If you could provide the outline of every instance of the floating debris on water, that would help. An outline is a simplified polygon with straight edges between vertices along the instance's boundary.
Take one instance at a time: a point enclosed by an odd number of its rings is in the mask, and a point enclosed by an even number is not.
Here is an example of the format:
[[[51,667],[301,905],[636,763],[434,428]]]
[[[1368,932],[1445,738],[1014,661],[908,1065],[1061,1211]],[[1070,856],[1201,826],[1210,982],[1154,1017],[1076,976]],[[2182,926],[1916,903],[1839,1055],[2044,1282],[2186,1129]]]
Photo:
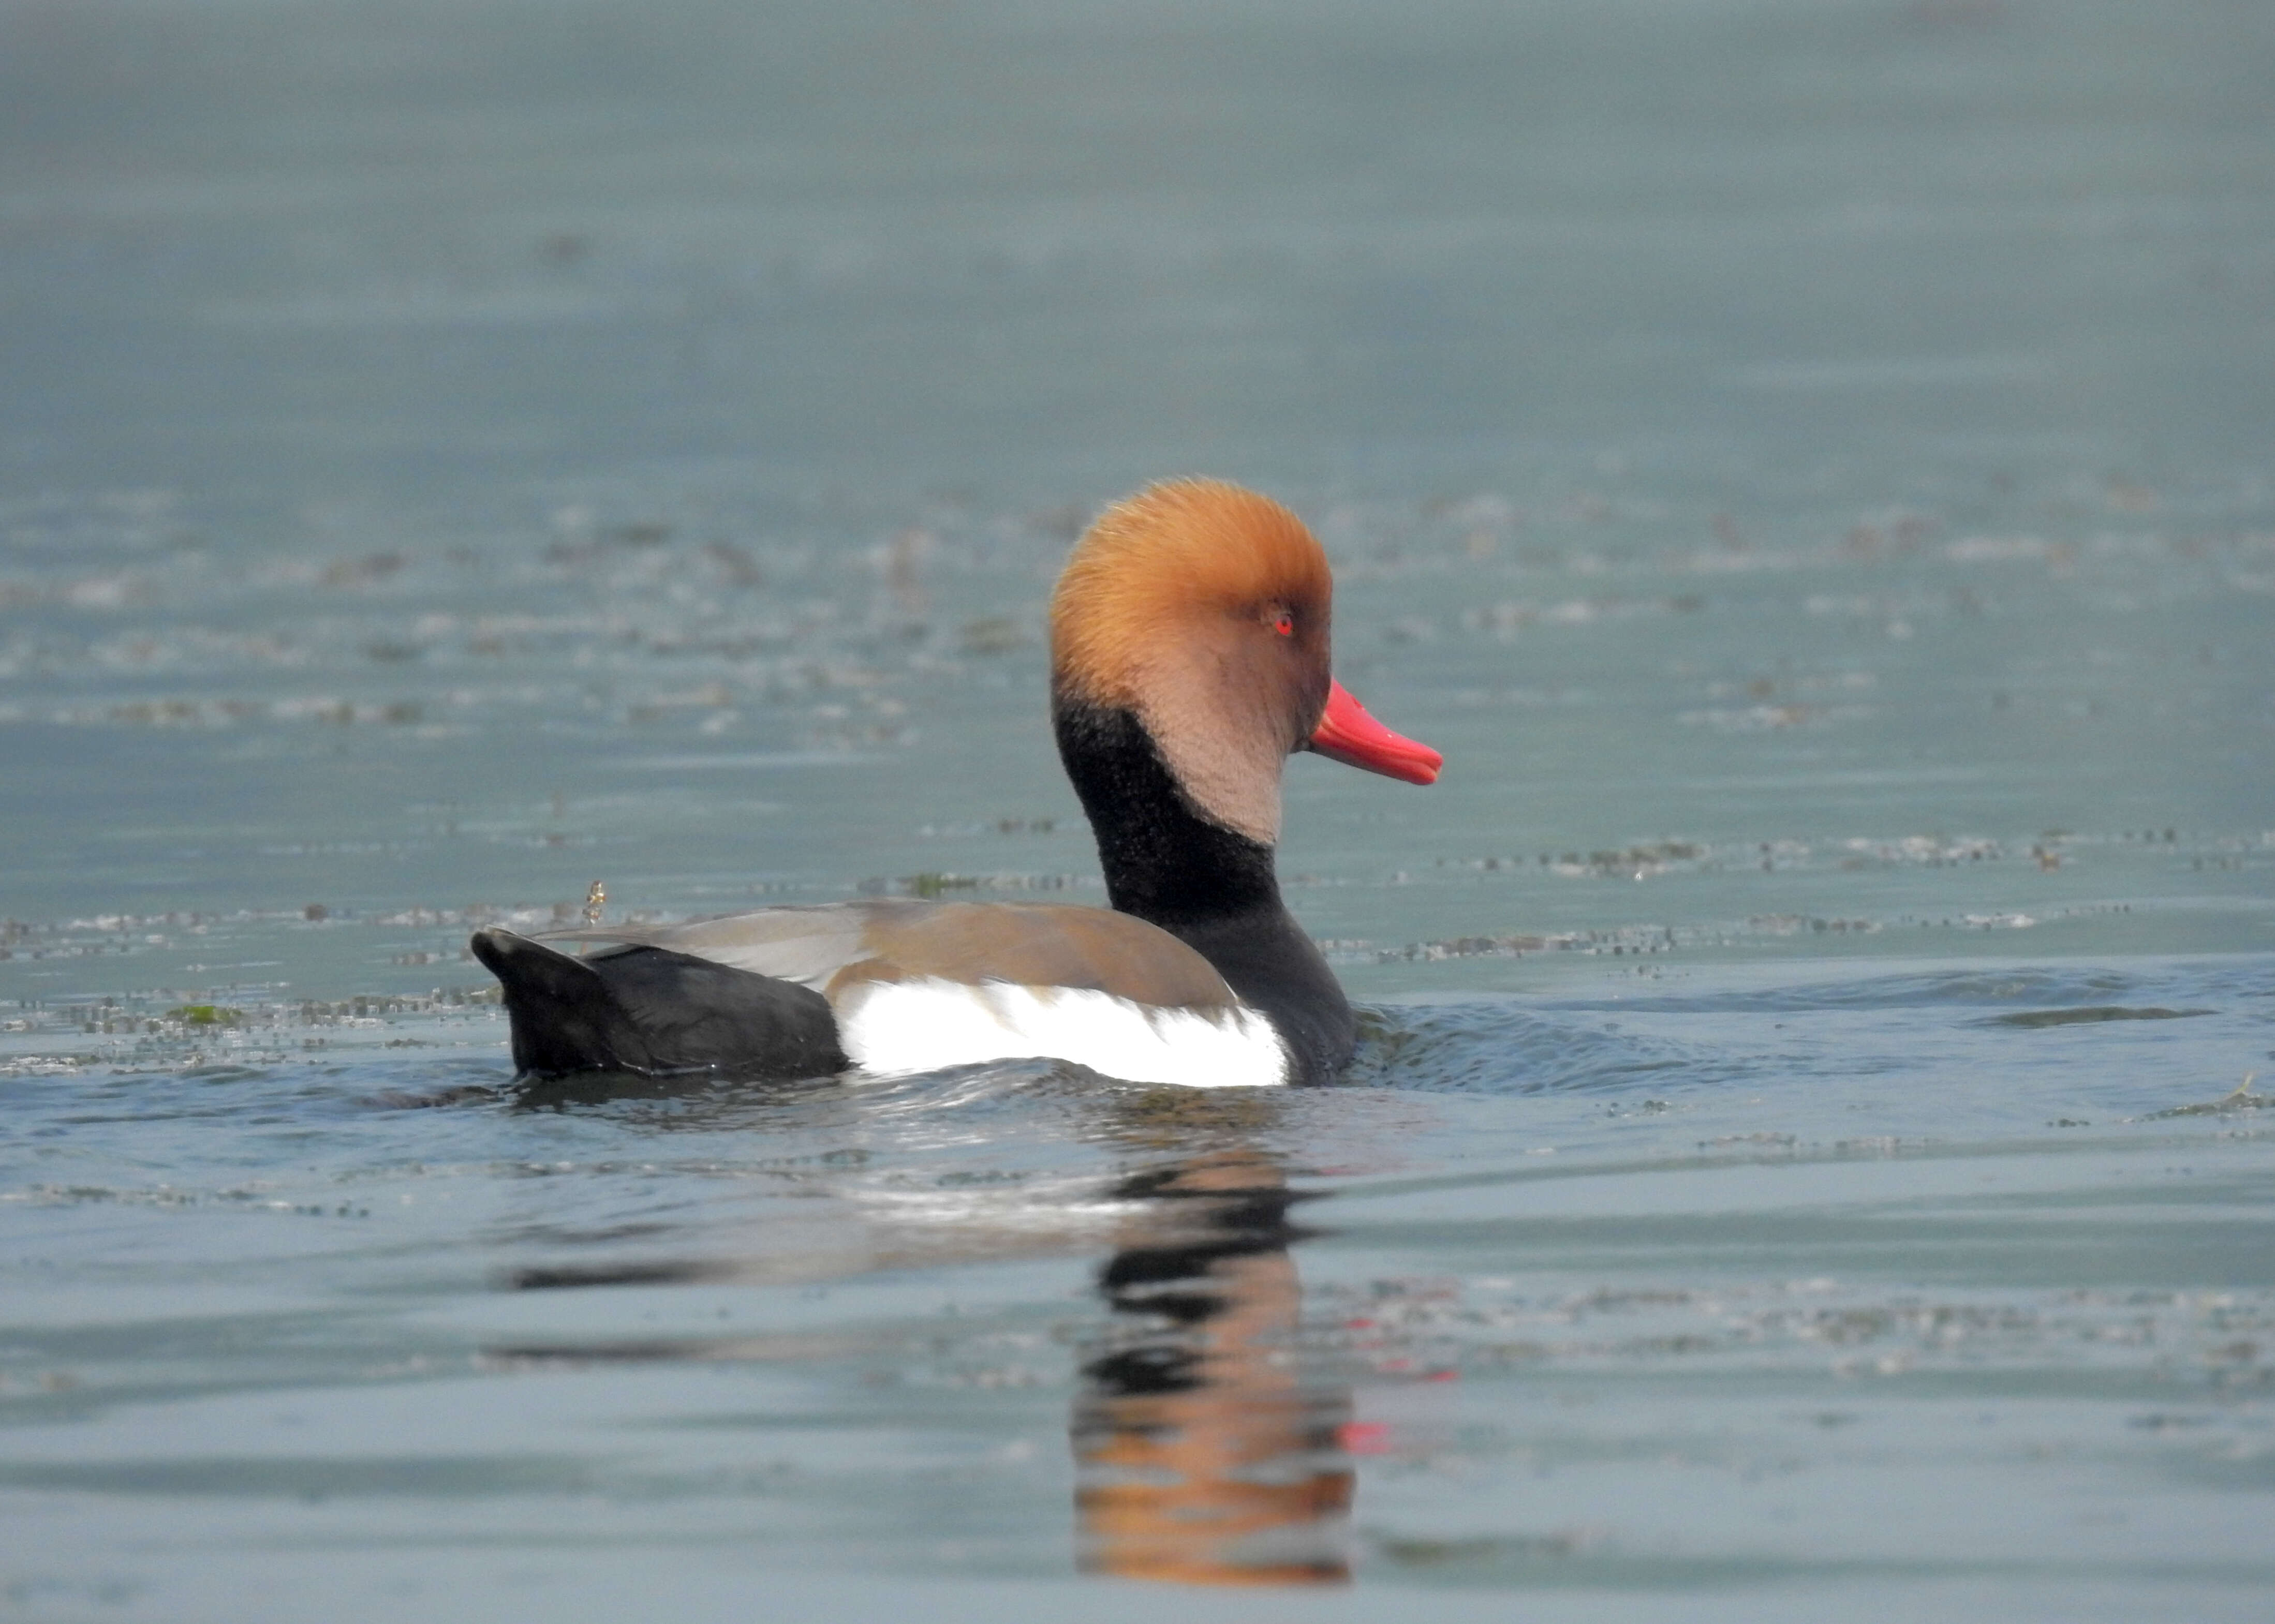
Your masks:
[[[2150,1114],[2138,1120],[2152,1121],[2188,1117],[2225,1115],[2275,1107],[2275,1097],[2253,1092],[2252,1085],[2257,1074],[2254,1072],[2246,1075],[2241,1083],[2232,1093],[2217,1100],[2179,1107]]]

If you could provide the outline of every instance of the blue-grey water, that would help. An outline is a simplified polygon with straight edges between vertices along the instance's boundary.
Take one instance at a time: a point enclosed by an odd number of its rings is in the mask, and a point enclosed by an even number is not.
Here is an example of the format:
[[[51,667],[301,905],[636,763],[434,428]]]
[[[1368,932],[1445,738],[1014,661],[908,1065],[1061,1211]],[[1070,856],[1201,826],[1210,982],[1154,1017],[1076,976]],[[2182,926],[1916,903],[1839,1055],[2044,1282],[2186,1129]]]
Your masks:
[[[2275,11],[2254,0],[1741,0],[1182,5],[26,0],[0,19],[0,1612],[33,1620],[955,1618],[2264,1619],[2275,1575]],[[470,927],[571,918],[599,880],[612,914],[670,918],[878,892],[1102,901],[1092,850],[1043,725],[1043,599],[1086,514],[1144,480],[1185,472],[1248,480],[1302,510],[1336,562],[1340,675],[1449,765],[1424,791],[1300,758],[1288,777],[1287,894],[1367,1010],[1368,1046],[1341,1087],[1242,1097],[1127,1086],[1039,1063],[858,1087],[518,1091]]]

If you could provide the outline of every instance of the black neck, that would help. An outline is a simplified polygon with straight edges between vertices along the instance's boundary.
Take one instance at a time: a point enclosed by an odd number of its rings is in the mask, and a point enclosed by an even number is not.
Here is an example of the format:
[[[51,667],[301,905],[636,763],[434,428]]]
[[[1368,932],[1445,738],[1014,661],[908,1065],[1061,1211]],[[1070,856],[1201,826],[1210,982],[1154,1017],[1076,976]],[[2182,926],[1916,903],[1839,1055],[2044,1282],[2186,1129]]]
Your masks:
[[[1205,817],[1185,796],[1146,729],[1132,711],[1058,697],[1053,712],[1062,759],[1096,837],[1111,906],[1157,925],[1204,954],[1243,1001],[1267,1014],[1289,1046],[1298,1080],[1319,1081],[1342,1068],[1354,1046],[1355,1024],[1348,1002],[1319,950],[1285,910],[1277,886],[1273,848]]]
[[[1054,707],[1055,729],[1062,761],[1095,834],[1110,902],[1115,908],[1171,929],[1181,923],[1281,904],[1272,848],[1203,816],[1184,795],[1143,724],[1130,710],[1063,701]]]

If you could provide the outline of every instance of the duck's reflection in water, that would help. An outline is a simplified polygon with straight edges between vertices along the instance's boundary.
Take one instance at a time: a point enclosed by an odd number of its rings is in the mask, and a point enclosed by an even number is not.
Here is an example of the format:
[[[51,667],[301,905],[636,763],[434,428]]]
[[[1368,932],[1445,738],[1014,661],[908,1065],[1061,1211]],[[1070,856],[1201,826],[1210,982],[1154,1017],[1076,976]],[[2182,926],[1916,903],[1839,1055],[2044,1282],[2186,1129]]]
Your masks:
[[[1354,1479],[1339,1439],[1350,1412],[1349,1389],[1309,1380],[1300,1343],[1301,1287],[1289,1246],[1304,1234],[1288,1217],[1296,1200],[1274,1161],[1253,1152],[1228,1150],[1130,1177],[1119,1193],[1137,1205],[1100,1277],[1116,1322],[1086,1355],[1071,1422],[1081,1561],[1085,1571],[1122,1577],[1207,1584],[1337,1583],[1349,1578],[1345,1534]]]
[[[953,1203],[910,1203],[904,1182],[888,1187],[812,1156],[790,1175],[802,1198],[728,1238],[707,1235],[699,1255],[551,1260],[503,1271],[499,1284],[520,1291],[732,1283],[811,1285],[900,1271],[1111,1248],[1098,1274],[1112,1323],[1084,1348],[1069,1424],[1077,1469],[1077,1531],[1081,1566],[1097,1575],[1200,1584],[1327,1584],[1349,1578],[1346,1535],[1354,1478],[1341,1443],[1351,1407],[1349,1381],[1333,1382],[1303,1345],[1301,1288],[1289,1246],[1308,1233],[1289,1220],[1298,1201],[1277,1161],[1255,1147],[1276,1101],[1151,1090],[1116,1109],[1103,1135],[1130,1167],[1104,1190],[1086,1179],[1041,1192],[1017,1181],[956,1188]],[[784,1361],[916,1356],[933,1341],[848,1327],[718,1336],[563,1339],[492,1343],[484,1351],[503,1362]],[[547,1205],[510,1235],[548,1246],[618,1241],[633,1227],[575,1227]],[[555,1084],[523,1101],[538,1109],[658,1096],[646,1082],[584,1094]],[[717,1126],[714,1112],[662,1119],[664,1128]]]

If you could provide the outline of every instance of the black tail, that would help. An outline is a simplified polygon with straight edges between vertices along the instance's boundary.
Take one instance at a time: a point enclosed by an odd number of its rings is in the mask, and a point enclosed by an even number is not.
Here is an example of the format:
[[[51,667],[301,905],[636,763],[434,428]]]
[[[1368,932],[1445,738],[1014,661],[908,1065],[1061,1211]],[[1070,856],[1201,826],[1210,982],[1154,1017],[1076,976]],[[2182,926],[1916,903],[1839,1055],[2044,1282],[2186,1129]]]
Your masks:
[[[649,1076],[706,1072],[758,1080],[825,1076],[847,1068],[832,1011],[821,994],[798,985],[653,947],[624,947],[586,958],[573,957],[507,931],[489,927],[473,934],[471,950],[502,982],[515,1064],[524,1075],[555,1076],[586,1071],[630,1071]]]

